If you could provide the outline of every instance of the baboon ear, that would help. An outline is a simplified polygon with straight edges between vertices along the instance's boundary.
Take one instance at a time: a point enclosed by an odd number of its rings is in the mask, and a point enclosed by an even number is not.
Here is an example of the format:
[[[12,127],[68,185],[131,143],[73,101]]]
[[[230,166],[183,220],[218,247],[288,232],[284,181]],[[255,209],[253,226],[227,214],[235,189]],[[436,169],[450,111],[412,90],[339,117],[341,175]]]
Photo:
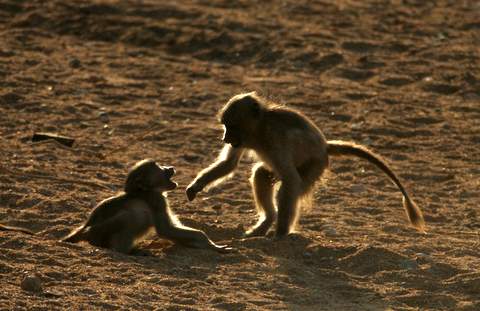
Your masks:
[[[130,193],[132,193],[141,190],[145,190],[149,189],[148,181],[143,178],[141,177],[143,176],[129,176],[131,177],[127,179],[127,181],[125,185],[125,192]]]

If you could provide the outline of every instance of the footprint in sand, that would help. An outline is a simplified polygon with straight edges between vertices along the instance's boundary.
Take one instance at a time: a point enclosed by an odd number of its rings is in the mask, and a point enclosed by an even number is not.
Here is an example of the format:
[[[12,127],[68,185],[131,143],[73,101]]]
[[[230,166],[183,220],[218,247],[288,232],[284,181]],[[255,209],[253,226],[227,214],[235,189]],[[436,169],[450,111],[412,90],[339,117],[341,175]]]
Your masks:
[[[369,70],[351,69],[347,69],[345,68],[338,71],[337,76],[341,78],[347,79],[352,81],[361,82],[365,81],[375,76],[375,72]]]
[[[432,84],[427,84],[423,86],[423,90],[427,91],[428,92],[434,93],[442,95],[450,95],[454,94],[460,90],[460,87],[455,85],[448,84],[442,83],[430,83]]]

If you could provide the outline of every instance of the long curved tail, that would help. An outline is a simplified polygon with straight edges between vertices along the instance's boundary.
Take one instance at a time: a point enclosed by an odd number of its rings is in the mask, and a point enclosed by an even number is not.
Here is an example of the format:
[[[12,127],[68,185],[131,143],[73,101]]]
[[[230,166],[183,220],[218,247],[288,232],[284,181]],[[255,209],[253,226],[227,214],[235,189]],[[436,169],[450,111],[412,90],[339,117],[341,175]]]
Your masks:
[[[70,233],[59,241],[65,242],[76,243],[80,241],[84,240],[84,232],[85,225],[81,225],[75,229]]]
[[[398,186],[403,195],[403,205],[409,220],[414,227],[421,232],[425,232],[425,223],[423,217],[422,212],[411,198],[406,190],[403,186],[398,178],[395,174],[389,167],[383,158],[365,147],[352,142],[340,141],[327,141],[328,154],[333,156],[342,155],[353,155],[362,158],[375,165],[391,178],[390,179]]]
[[[35,234],[31,231],[27,229],[18,227],[10,226],[8,226],[0,224],[0,231],[13,231],[25,233],[30,235],[34,235]]]

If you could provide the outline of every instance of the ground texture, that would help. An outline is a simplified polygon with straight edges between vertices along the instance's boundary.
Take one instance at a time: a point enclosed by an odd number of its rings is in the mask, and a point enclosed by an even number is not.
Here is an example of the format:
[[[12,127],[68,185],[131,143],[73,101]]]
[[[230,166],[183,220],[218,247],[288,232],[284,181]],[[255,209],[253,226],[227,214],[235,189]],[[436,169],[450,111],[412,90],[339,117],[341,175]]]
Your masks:
[[[480,198],[480,2],[476,1],[305,1],[201,1],[5,1],[0,2],[0,223],[25,227],[39,233],[34,237],[12,232],[0,232],[0,309],[284,310],[480,310],[479,202]],[[256,222],[248,176],[252,163],[245,159],[235,177],[188,203],[183,191],[199,170],[212,162],[221,146],[221,130],[214,114],[233,94],[253,90],[310,116],[329,139],[349,139],[367,145],[387,158],[424,212],[429,234],[423,235],[409,227],[401,204],[401,194],[379,170],[358,159],[332,159],[330,171],[315,191],[312,209],[304,212],[296,235],[281,241],[264,238],[241,240],[242,232]],[[84,219],[94,204],[120,190],[129,166],[146,156],[177,168],[180,187],[169,195],[172,208],[184,223],[205,230],[213,240],[231,244],[237,251],[224,255],[162,243],[153,237],[143,244],[154,254],[149,257],[127,256],[83,244],[73,245],[56,241]],[[31,142],[31,135],[42,130],[76,138],[72,149],[53,142]]]

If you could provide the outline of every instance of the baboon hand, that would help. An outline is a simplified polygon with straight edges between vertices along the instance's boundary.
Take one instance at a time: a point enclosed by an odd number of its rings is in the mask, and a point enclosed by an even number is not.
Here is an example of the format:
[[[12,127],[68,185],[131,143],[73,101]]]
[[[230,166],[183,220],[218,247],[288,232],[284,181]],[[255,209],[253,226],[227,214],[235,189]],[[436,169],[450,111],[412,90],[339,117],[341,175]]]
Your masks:
[[[203,189],[200,187],[195,183],[193,183],[188,186],[186,190],[186,194],[189,201],[193,201],[195,198],[198,192],[199,192]]]

